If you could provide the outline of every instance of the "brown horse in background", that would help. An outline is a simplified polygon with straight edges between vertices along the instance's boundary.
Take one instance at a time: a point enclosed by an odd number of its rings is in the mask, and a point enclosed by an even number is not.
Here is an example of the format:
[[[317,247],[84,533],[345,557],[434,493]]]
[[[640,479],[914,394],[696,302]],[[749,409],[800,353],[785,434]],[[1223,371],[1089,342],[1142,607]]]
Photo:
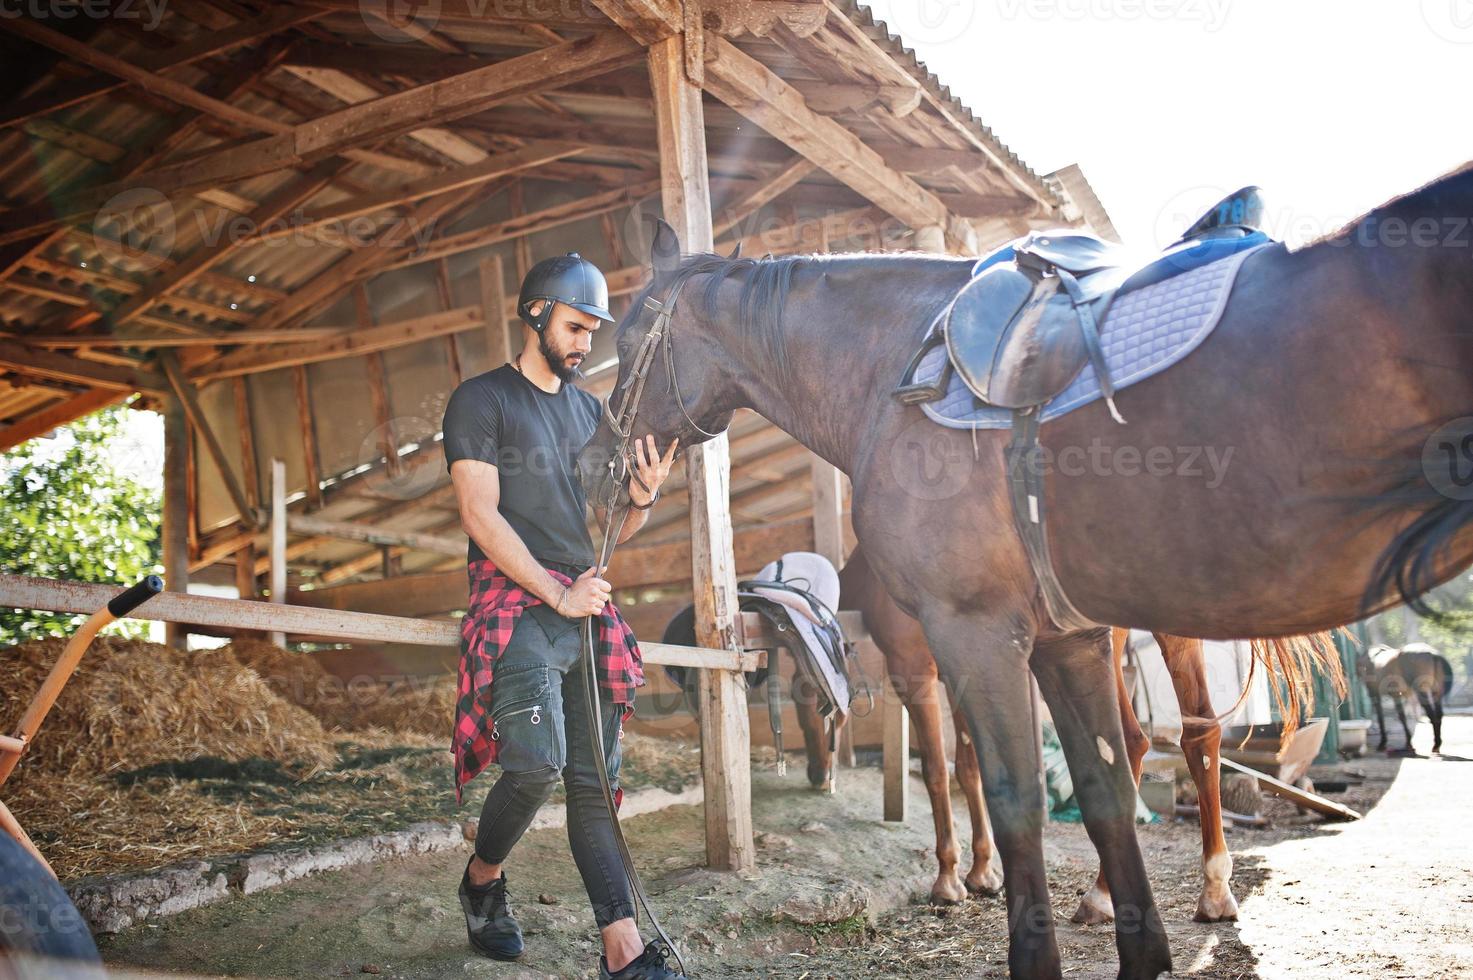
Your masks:
[[[1383,696],[1391,696],[1406,737],[1406,751],[1412,752],[1412,732],[1405,714],[1404,701],[1408,692],[1414,692],[1432,724],[1434,736],[1433,754],[1440,753],[1442,740],[1443,698],[1451,691],[1453,680],[1451,664],[1431,647],[1423,643],[1412,643],[1398,649],[1386,646],[1375,646],[1357,658],[1357,669],[1375,709],[1380,737],[1377,750],[1386,750],[1387,736],[1382,703]]]
[[[941,685],[937,666],[919,621],[903,612],[873,575],[861,548],[854,550],[840,573],[841,609],[860,609],[867,630],[884,657],[890,682],[910,712],[935,825],[938,875],[930,894],[934,902],[953,905],[969,894],[995,894],[1003,882],[984,799],[977,756],[960,712],[952,705],[956,736],[956,778],[968,804],[972,828],[972,862],[965,876],[957,876],[959,853],[953,825],[940,699]],[[1177,695],[1183,720],[1182,749],[1198,792],[1202,833],[1204,883],[1195,916],[1199,922],[1236,919],[1237,905],[1229,885],[1232,863],[1222,829],[1219,778],[1221,729],[1210,702],[1201,641],[1157,633],[1157,638]],[[1144,757],[1151,744],[1136,716],[1124,681],[1123,656],[1128,630],[1112,631],[1114,673],[1127,752],[1135,782],[1139,785]],[[808,719],[799,705],[799,714],[807,739],[810,779],[816,787],[825,783],[831,766],[825,740],[817,736],[816,711]],[[1111,895],[1102,873],[1077,909],[1073,921],[1094,924],[1113,919]]]

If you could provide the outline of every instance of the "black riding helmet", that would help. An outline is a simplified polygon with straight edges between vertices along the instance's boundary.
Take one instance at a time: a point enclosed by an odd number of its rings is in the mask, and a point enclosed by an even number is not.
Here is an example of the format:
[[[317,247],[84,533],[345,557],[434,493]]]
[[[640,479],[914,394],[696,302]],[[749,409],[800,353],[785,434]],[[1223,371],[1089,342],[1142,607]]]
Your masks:
[[[540,335],[550,320],[555,301],[612,323],[615,319],[608,310],[608,290],[605,278],[598,268],[575,252],[538,261],[528,272],[521,286],[517,308],[520,318]],[[548,300],[541,312],[534,316],[529,310],[529,305],[538,300]]]

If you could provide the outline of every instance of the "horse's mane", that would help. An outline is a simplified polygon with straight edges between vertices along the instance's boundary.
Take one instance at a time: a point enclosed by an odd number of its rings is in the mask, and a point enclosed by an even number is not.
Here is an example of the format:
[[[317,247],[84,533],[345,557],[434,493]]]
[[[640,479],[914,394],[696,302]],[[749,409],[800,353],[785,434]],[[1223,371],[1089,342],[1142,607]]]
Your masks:
[[[1473,160],[1462,165],[1411,191],[1393,197],[1340,227],[1333,229],[1301,246],[1299,251],[1326,245],[1341,245],[1364,225],[1393,216],[1412,218],[1434,214],[1467,216],[1467,212],[1442,199],[1451,193],[1457,196],[1463,208],[1473,207]]]
[[[740,334],[750,353],[757,355],[783,374],[789,369],[783,322],[785,307],[795,276],[801,272],[842,262],[889,261],[899,259],[938,260],[936,253],[901,251],[878,253],[863,252],[804,254],[756,258],[727,257],[711,253],[687,254],[675,269],[647,285],[635,297],[630,307],[631,313],[618,327],[619,334],[638,320],[644,301],[659,286],[665,296],[678,282],[698,276],[708,277],[703,289],[697,295],[705,313],[712,315],[720,288],[729,278],[742,277],[738,309]]]
[[[708,315],[714,310],[717,295],[723,283],[734,276],[743,277],[738,310],[741,335],[772,363],[778,371],[787,371],[787,358],[783,326],[783,313],[795,271],[816,259],[807,255],[760,258],[732,258],[710,253],[696,253],[684,257],[676,270],[647,285],[634,299],[629,309],[636,314],[626,318],[619,328],[620,333],[639,319],[638,312],[657,285],[671,289],[678,283],[696,276],[708,276],[703,290],[698,294],[700,303]]]

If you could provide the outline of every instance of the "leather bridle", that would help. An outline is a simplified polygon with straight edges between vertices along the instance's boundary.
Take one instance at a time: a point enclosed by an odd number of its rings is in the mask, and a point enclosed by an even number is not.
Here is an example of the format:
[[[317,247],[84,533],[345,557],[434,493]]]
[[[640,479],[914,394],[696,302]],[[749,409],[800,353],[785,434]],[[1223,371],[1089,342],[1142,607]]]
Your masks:
[[[663,302],[648,295],[643,302],[643,308],[655,313],[655,321],[641,342],[628,375],[617,391],[622,395],[617,415],[612,408],[613,396],[605,401],[603,417],[615,436],[616,442],[607,464],[609,475],[609,495],[604,502],[606,513],[612,514],[619,490],[630,478],[647,490],[633,466],[632,438],[633,426],[651,369],[657,356],[662,354],[671,391],[685,423],[697,434],[706,438],[714,438],[719,434],[705,430],[689,415],[679,384],[674,361],[671,322],[680,294],[694,274],[681,276],[671,287]]]
[[[662,351],[671,391],[686,423],[698,434],[713,439],[718,434],[708,432],[690,417],[679,389],[671,340],[671,320],[680,294],[692,275],[681,276],[670,288],[663,302],[647,296],[642,307],[656,314],[655,321],[638,349],[629,374],[617,391],[622,394],[617,415],[611,407],[613,396],[605,401],[603,417],[617,438],[608,462],[608,489],[603,504],[607,518],[596,569],[607,567],[628,511],[628,501],[621,511],[617,507],[619,492],[630,478],[652,493],[638,476],[631,447],[633,427],[648,377],[656,356]],[[594,736],[595,766],[611,820],[614,838],[638,907],[642,907],[657,935],[684,975],[686,970],[683,958],[658,921],[634,866],[618,817],[607,767],[594,640],[594,616],[584,617],[582,636],[586,705]]]

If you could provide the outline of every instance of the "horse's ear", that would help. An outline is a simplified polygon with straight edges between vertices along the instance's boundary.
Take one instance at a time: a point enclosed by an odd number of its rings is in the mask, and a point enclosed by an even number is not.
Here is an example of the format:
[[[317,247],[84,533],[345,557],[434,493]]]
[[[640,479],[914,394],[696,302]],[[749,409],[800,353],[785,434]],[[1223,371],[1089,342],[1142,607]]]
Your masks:
[[[728,260],[735,260],[740,257],[742,250],[742,243],[739,239],[728,256]]]
[[[659,279],[674,272],[679,267],[680,253],[680,243],[677,234],[671,226],[662,219],[657,220],[651,248],[651,255],[655,278]]]

